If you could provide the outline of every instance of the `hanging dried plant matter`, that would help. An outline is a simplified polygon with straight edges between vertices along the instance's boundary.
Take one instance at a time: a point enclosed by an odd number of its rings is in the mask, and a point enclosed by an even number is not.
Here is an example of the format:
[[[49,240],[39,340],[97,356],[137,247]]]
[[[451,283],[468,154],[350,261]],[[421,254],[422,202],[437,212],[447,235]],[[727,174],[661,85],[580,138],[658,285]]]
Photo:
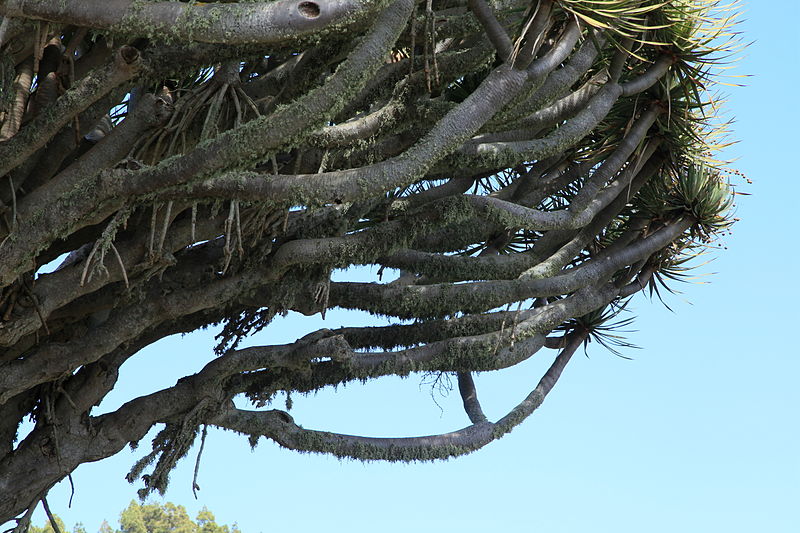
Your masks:
[[[144,483],[142,491],[163,490],[170,470],[192,444],[202,426],[215,426],[274,440],[284,447],[367,460],[431,460],[472,452],[513,429],[541,404],[577,348],[593,339],[624,350],[627,344],[608,333],[617,310],[631,295],[680,275],[689,259],[730,225],[731,189],[713,155],[720,146],[709,118],[710,69],[730,53],[733,8],[701,0],[425,0],[291,0],[205,3],[138,0],[7,0],[0,4],[0,296],[0,521],[18,516],[21,529],[49,489],[83,463],[111,456],[158,424],[166,424],[150,452],[130,473]],[[231,398],[243,394],[262,407],[279,392],[306,392],[347,382],[415,372],[454,373],[471,425],[452,433],[412,438],[369,438],[304,429],[282,410],[238,410]],[[114,386],[121,364],[158,338],[223,322],[217,359],[174,386],[130,401],[112,413],[93,415],[92,410]],[[483,414],[470,373],[511,367],[544,348],[558,355],[533,392],[506,416],[493,422]],[[310,316],[336,306],[415,322],[317,331],[288,345],[238,348],[239,340],[291,309]],[[331,270],[355,264],[400,269],[399,280],[380,283],[331,282]],[[20,424],[30,414],[37,426],[23,441],[14,441]],[[37,275],[37,268],[65,255],[56,271]]]

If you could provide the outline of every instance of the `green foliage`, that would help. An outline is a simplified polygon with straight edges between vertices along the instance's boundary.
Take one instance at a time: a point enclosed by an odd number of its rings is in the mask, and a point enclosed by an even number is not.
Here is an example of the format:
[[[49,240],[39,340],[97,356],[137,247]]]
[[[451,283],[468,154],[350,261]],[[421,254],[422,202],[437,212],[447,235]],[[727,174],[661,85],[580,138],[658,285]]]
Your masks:
[[[140,505],[133,500],[128,508],[123,511],[120,518],[121,533],[193,533],[197,532],[197,526],[190,518],[186,510],[183,506],[167,503],[163,505],[153,504]]]
[[[682,167],[674,167],[663,173],[659,178],[648,183],[640,195],[638,208],[647,216],[667,218],[677,215],[685,214],[693,217],[696,222],[691,235],[701,242],[710,242],[719,233],[728,228],[734,222],[729,213],[733,203],[734,192],[721,172],[702,163],[698,164],[689,163]]]
[[[605,308],[598,309],[580,317],[571,320],[561,325],[556,329],[567,333],[574,330],[584,330],[588,333],[583,343],[585,353],[589,343],[595,341],[615,355],[627,359],[631,359],[619,352],[619,348],[627,350],[639,347],[625,340],[624,336],[618,334],[632,331],[623,329],[633,323],[634,317],[618,319],[619,315],[624,311],[628,301],[620,305],[610,305]]]
[[[31,526],[29,529],[29,533],[55,533],[55,530],[49,520],[45,525],[41,527]],[[60,532],[65,533],[68,531],[62,519],[58,516],[54,516],[56,524]],[[74,531],[74,533],[78,533],[78,531]]]
[[[234,524],[231,528],[227,525],[219,525],[216,523],[214,514],[204,506],[196,517],[198,533],[239,533],[238,525]]]
[[[163,504],[153,503],[140,504],[135,501],[131,501],[130,505],[121,512],[119,520],[120,529],[114,529],[104,520],[97,533],[241,533],[237,525],[230,526],[217,524],[214,514],[207,507],[203,507],[198,513],[195,520],[191,519],[185,507],[169,502]],[[56,533],[52,526],[49,522],[41,527],[31,526],[28,533]],[[82,523],[78,522],[72,529],[71,533],[88,533]],[[63,521],[56,514],[55,519],[59,529],[63,533],[69,533]]]

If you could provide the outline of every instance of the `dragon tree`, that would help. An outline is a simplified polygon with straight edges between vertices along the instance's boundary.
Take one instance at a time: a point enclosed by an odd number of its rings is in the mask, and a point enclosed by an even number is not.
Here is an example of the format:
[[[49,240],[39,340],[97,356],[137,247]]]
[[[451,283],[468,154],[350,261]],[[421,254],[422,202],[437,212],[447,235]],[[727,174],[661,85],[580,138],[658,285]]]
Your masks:
[[[690,259],[708,248],[732,223],[730,173],[717,159],[721,144],[713,90],[718,66],[736,48],[735,8],[707,0],[247,0],[202,2],[162,0],[0,0],[0,521],[15,519],[21,532],[50,488],[84,463],[110,457],[158,426],[161,430],[129,475],[143,494],[164,490],[171,470],[207,426],[234,430],[254,442],[263,437],[290,449],[367,460],[407,461],[443,459],[473,452],[511,431],[541,405],[577,349],[594,339],[609,344],[608,328],[630,297],[682,276]],[[376,438],[309,429],[269,402],[277,395],[411,373],[455,375],[469,424],[424,437]],[[92,411],[116,385],[121,365],[158,339],[219,324],[217,354],[201,371],[104,414]],[[490,420],[483,413],[471,373],[509,368],[537,354],[553,362],[527,397],[500,419]],[[289,344],[242,347],[241,341],[287,311],[323,316],[328,308],[353,309],[391,318],[387,326],[319,329]],[[361,265],[399,273],[377,283],[365,273],[362,282],[331,281],[331,271]]]

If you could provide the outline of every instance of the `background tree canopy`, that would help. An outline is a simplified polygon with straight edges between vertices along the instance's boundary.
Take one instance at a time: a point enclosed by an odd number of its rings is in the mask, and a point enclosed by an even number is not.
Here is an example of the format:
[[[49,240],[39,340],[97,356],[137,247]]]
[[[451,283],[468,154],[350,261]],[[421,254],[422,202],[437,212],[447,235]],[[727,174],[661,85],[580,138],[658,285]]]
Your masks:
[[[168,502],[164,504],[148,503],[142,504],[132,501],[128,507],[121,512],[119,520],[120,529],[113,529],[106,521],[102,524],[98,533],[240,533],[237,526],[218,525],[213,513],[204,507],[193,522],[183,506]],[[70,530],[66,528],[64,522],[56,515],[52,515],[59,532],[53,526],[50,520],[43,527],[29,526],[29,533],[88,533],[82,524],[78,523]]]
[[[49,489],[83,463],[103,459],[140,440],[153,425],[164,424],[151,449],[128,474],[143,496],[166,488],[170,471],[208,425],[245,433],[254,445],[262,435],[285,447],[365,460],[413,461],[446,458],[472,452],[511,431],[540,405],[577,349],[591,341],[624,350],[626,344],[610,332],[629,296],[682,277],[689,261],[729,227],[732,196],[726,169],[714,159],[720,128],[714,128],[710,70],[736,47],[729,30],[736,12],[704,0],[426,1],[372,0],[185,3],[156,1],[45,1],[0,4],[2,48],[0,174],[7,183],[0,191],[0,519],[17,517],[21,529]],[[304,429],[283,409],[264,410],[277,393],[308,392],[359,380],[413,373],[455,374],[470,426],[427,437],[373,438]],[[172,387],[130,401],[111,413],[91,413],[115,385],[121,364],[161,337],[223,323],[214,361]],[[526,398],[503,417],[490,422],[484,414],[470,373],[508,368],[543,348],[557,352],[553,364]],[[395,318],[393,326],[321,329],[290,344],[238,348],[241,340],[289,310],[313,316],[336,306]],[[397,279],[375,283],[330,281],[331,270],[371,264],[401,271]],[[18,441],[19,425],[31,416],[36,428]],[[57,260],[55,272],[41,267]]]

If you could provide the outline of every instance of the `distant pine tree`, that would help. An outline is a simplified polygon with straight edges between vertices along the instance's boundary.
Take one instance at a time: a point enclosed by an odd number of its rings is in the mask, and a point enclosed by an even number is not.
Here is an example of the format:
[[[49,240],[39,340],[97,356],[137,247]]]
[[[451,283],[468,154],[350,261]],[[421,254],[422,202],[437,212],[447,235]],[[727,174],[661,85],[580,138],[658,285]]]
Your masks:
[[[105,519],[99,528],[98,533],[241,533],[236,524],[232,526],[217,524],[214,515],[207,507],[203,507],[197,515],[194,521],[190,518],[184,506],[168,502],[163,504],[153,503],[140,504],[132,500],[128,507],[120,513],[119,524],[119,529],[113,529]],[[69,531],[60,516],[54,515],[58,530],[62,533],[88,533],[80,521]],[[27,533],[56,533],[49,520],[43,527],[31,526]]]

